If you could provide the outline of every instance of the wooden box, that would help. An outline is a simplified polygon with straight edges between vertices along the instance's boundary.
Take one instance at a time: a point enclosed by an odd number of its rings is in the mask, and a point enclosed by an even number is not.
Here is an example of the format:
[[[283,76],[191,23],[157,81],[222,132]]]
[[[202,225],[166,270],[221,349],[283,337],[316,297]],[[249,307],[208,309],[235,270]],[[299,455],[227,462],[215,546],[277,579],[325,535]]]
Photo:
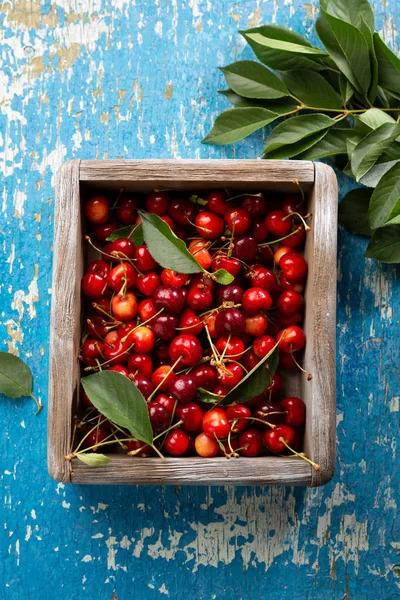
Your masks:
[[[86,161],[74,160],[64,164],[59,172],[56,194],[55,230],[52,299],[48,448],[48,466],[50,474],[58,481],[82,484],[265,485],[274,484],[319,486],[330,480],[333,474],[335,461],[335,336],[336,286],[337,184],[333,170],[325,164],[302,161],[236,160],[100,160]],[[307,408],[304,451],[322,468],[318,472],[300,458],[269,457],[229,459],[221,457],[206,459],[200,457],[180,458],[136,458],[114,453],[112,462],[102,467],[90,467],[75,459],[72,465],[64,460],[70,449],[73,417],[76,413],[80,390],[80,366],[77,358],[81,334],[81,281],[84,265],[84,248],[82,238],[81,192],[88,189],[120,189],[144,191],[158,187],[199,190],[228,187],[233,190],[251,192],[274,190],[282,192],[299,191],[294,182],[295,177],[307,195],[309,210],[312,214],[311,230],[307,235],[305,254],[309,267],[305,298],[306,306],[304,327],[307,338],[303,364],[314,376],[311,382],[297,370],[287,378],[285,394],[298,395],[305,401]]]

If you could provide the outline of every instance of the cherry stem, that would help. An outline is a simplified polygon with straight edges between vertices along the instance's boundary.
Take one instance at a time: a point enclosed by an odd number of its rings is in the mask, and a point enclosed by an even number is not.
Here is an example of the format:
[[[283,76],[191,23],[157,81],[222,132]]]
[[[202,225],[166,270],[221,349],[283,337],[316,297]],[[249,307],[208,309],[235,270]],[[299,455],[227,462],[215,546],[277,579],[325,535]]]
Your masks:
[[[221,363],[223,360],[229,345],[231,338],[231,334],[229,334],[228,337],[225,347],[220,357]]]
[[[275,429],[277,425],[268,422],[268,421],[254,417],[239,417],[242,419],[260,422],[261,423],[268,426],[272,429]],[[270,413],[267,414],[281,414],[283,413],[279,413],[272,412]]]
[[[37,409],[36,413],[34,414],[38,415],[41,411],[43,408],[43,406],[40,401],[35,395],[31,393],[30,396],[34,401],[36,403]]]
[[[99,425],[101,425],[107,421],[107,420],[105,417],[103,421],[101,421],[101,415],[100,417],[99,415],[97,424],[91,429],[86,434],[81,440],[78,445],[74,452],[75,455],[79,450],[86,438],[95,430],[101,426]]]
[[[305,199],[304,191],[300,184],[298,179],[294,177],[293,181],[295,184],[299,189],[301,194],[302,200],[297,206],[296,204],[296,208],[298,208],[304,203]]]
[[[207,324],[204,324],[204,325],[209,343],[215,359],[215,360],[218,365],[220,361],[218,356],[217,351],[212,341],[208,328]]]
[[[153,319],[164,311],[164,308],[161,308],[156,314],[145,321],[139,324],[121,339],[121,342],[124,343],[134,331],[150,322]],[[129,351],[133,346],[134,344],[128,349]]]
[[[292,346],[290,352],[290,353],[294,362],[298,369],[302,371],[303,373],[307,375],[307,380],[310,381],[314,378],[313,377],[312,374],[301,366],[298,362],[294,355],[294,350],[293,352]]]
[[[309,213],[304,217],[297,212],[292,212],[282,218],[282,222],[286,221],[287,219],[291,217],[296,216],[300,219],[303,224],[304,228],[306,232],[310,231],[311,229],[307,224],[305,220],[306,218],[310,218],[312,216]]]
[[[280,242],[292,236],[296,233],[302,230],[302,226],[299,226],[299,227],[287,235],[275,240],[274,240],[260,244],[257,246],[262,247],[272,245],[276,243]]]
[[[183,424],[183,420],[181,420],[169,427],[165,430],[153,438],[153,442],[171,430],[176,428]],[[139,453],[148,444],[144,444],[143,446],[135,450],[128,452],[128,456],[133,456]],[[151,447],[159,453],[156,448],[152,443]],[[161,455],[163,459],[165,458]],[[130,442],[133,439],[131,438]]]
[[[171,415],[169,427],[173,426],[172,425],[175,414],[176,409],[178,402],[178,400],[175,400],[174,406]],[[168,430],[167,432],[164,432],[164,437],[160,444],[160,448],[161,450],[165,442],[167,435]]]
[[[302,459],[309,463],[316,471],[320,471],[320,466],[316,463],[315,463],[311,460],[303,453],[299,453],[297,452],[288,445],[282,436],[278,439],[286,448],[292,452],[294,456],[297,456]]]
[[[170,368],[163,378],[153,391],[149,396],[147,399],[147,402],[150,402],[151,400],[158,391],[163,384],[164,382],[173,371],[175,367],[176,367],[183,357],[182,354],[174,363]]]

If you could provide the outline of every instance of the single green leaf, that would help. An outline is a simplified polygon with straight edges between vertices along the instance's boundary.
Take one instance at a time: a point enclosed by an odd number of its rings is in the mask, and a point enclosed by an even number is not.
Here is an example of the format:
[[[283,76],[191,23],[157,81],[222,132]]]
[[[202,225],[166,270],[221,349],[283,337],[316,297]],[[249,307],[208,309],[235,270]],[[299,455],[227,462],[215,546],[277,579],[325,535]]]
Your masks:
[[[299,54],[306,54],[320,56],[325,56],[325,52],[319,48],[304,45],[273,38],[269,38],[259,33],[248,33],[246,37],[256,43],[262,46],[272,49]]]
[[[316,113],[311,115],[305,115],[293,117],[277,125],[268,137],[264,150],[264,155],[268,155],[273,151],[277,150],[287,145],[293,144],[307,137],[326,130],[338,123],[335,120],[323,114]]]
[[[267,40],[273,40],[290,44],[307,48],[312,48],[312,45],[302,36],[286,28],[273,25],[265,25],[245,31],[240,31],[253,50],[258,59],[269,67],[278,71],[293,70],[298,68],[319,71],[323,70],[329,65],[330,59],[328,54],[323,55],[315,54],[308,54],[276,49],[259,43],[255,40],[248,36],[256,35],[260,35]]]
[[[279,115],[295,110],[299,103],[288,97],[276,100],[261,100],[245,98],[237,94],[231,90],[222,90],[218,92],[223,95],[236,107],[249,107],[256,106],[265,108]]]
[[[363,34],[367,42],[369,51],[370,59],[371,81],[367,97],[370,103],[375,102],[377,96],[378,90],[378,73],[379,67],[374,44],[373,33],[373,29],[371,30],[366,20],[366,15],[361,14],[361,23],[360,30]]]
[[[351,24],[360,29],[362,28],[362,19],[363,19],[372,33],[374,30],[374,15],[373,10],[368,0],[321,0],[320,3],[322,9],[327,13],[338,19]]]
[[[21,359],[14,355],[6,352],[0,352],[0,392],[11,398],[20,398],[24,396],[31,396],[32,392],[32,375],[29,368]]]
[[[355,121],[364,124],[368,128],[366,132],[376,129],[380,126],[386,123],[395,123],[395,120],[387,113],[377,108],[372,108],[355,117]]]
[[[355,148],[351,156],[352,173],[358,182],[372,167],[383,153],[394,141],[400,135],[400,124],[394,123],[385,123],[372,131],[363,138]]]
[[[306,137],[292,144],[288,144],[276,149],[269,152],[267,156],[264,156],[264,158],[271,159],[275,159],[296,158],[300,155],[312,148],[321,141],[323,140],[327,133],[327,131],[321,131]]]
[[[241,96],[230,89],[227,90],[221,90],[217,92],[224,96],[236,107],[257,107],[266,108],[266,104],[269,104],[265,100],[246,98]]]
[[[80,379],[84,390],[95,407],[100,413],[116,424],[126,429],[137,439],[151,445],[153,441],[153,435],[148,410],[147,402],[137,387],[129,379],[117,372],[106,370]]]
[[[400,263],[400,225],[394,225],[387,227],[378,229],[373,235],[365,253],[365,256],[385,263]]]
[[[222,397],[219,395],[204,389],[204,388],[199,387],[197,391],[199,392],[199,398],[201,402],[208,403],[219,403]]]
[[[390,216],[396,208],[400,194],[400,163],[393,166],[382,178],[375,189],[372,195],[368,214],[370,227],[374,230],[385,226]]]
[[[379,85],[386,90],[397,93],[400,93],[400,60],[388,47],[383,41],[376,31],[374,34],[374,45],[379,67]]]
[[[133,243],[136,248],[140,246],[144,243],[144,237],[142,224],[138,224],[135,228],[133,233],[131,237]]]
[[[370,59],[368,43],[363,34],[357,28],[350,24],[335,18],[321,10],[321,15],[317,21],[316,27],[318,35],[327,50],[339,69],[340,69],[351,83],[361,94],[366,95],[370,87],[371,79]]]
[[[352,97],[354,93],[354,89],[350,82],[341,71],[339,78],[340,93],[345,105],[349,102]]]
[[[169,226],[158,215],[145,212],[139,210],[138,213],[142,220],[144,240],[152,257],[163,267],[169,269],[182,273],[191,274],[201,272],[202,268],[193,256],[188,250],[185,243],[174,234]]]
[[[312,107],[317,108],[321,110],[326,109],[340,109],[343,105],[340,97],[333,88],[322,75],[316,72],[299,69],[295,71],[286,71],[282,73],[282,80],[293,95],[306,105]]]
[[[238,94],[247,98],[264,99],[274,99],[281,98],[288,95],[288,91],[280,79],[271,71],[259,63],[254,61],[245,60],[236,62],[221,69],[230,88]]]
[[[230,144],[240,140],[275,120],[279,115],[263,108],[249,108],[234,108],[221,113],[216,119],[212,129],[202,141],[202,143],[209,143],[219,145]]]
[[[350,191],[350,192],[345,195],[339,205],[339,223],[346,229],[355,234],[371,236],[373,232],[369,226],[368,219],[368,208],[373,189],[361,188]]]
[[[400,162],[400,157],[399,159],[387,162],[380,162],[382,156],[373,167],[360,179],[359,183],[368,187],[375,188],[386,173],[395,165]]]
[[[279,361],[279,355],[277,345],[273,350],[268,353],[253,369],[249,371],[243,379],[219,402],[219,406],[225,406],[237,402],[243,403],[254,398],[264,392],[266,388],[271,382],[271,378],[276,371]]]
[[[212,277],[216,279],[217,283],[224,285],[229,285],[234,280],[234,276],[230,273],[224,269],[218,269],[218,270],[213,273],[212,272]]]
[[[399,197],[394,204],[390,213],[387,218],[385,222],[385,225],[396,225],[400,224],[400,197]]]
[[[297,160],[315,160],[323,158],[331,157],[335,155],[347,154],[347,139],[355,135],[354,129],[349,128],[343,129],[329,129],[322,139],[307,150],[295,156]]]
[[[99,467],[111,462],[111,458],[103,454],[93,453],[80,453],[76,455],[77,458],[86,464],[91,467]]]

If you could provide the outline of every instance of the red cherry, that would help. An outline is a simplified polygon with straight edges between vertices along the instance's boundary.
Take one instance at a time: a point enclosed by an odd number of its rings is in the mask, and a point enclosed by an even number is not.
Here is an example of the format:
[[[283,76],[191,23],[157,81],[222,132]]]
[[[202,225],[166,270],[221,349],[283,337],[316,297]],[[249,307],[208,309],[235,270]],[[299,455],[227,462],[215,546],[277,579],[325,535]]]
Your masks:
[[[94,315],[87,319],[85,325],[85,329],[90,336],[94,336],[100,338],[104,338],[108,331],[107,321],[105,320],[103,316],[98,315]]]
[[[107,239],[118,227],[116,221],[112,221],[101,225],[93,225],[92,230],[95,238],[100,242],[105,243]]]
[[[187,403],[192,401],[196,395],[196,391],[197,391],[195,379],[189,374],[183,374],[175,377],[171,380],[168,386],[168,391],[171,396],[176,400],[182,403]]]
[[[153,303],[157,311],[163,309],[167,310],[170,314],[177,314],[181,312],[185,303],[185,299],[181,289],[176,286],[159,286],[153,293],[152,297]]]
[[[198,435],[195,440],[195,449],[198,455],[204,458],[210,458],[216,456],[218,452],[219,448],[218,444],[213,435],[208,434],[203,432]]]
[[[294,251],[290,246],[284,245],[285,246],[281,246],[275,251],[274,256],[275,265],[280,266],[280,261],[281,259],[284,255],[293,253]]]
[[[156,336],[162,340],[167,341],[173,339],[176,333],[176,329],[178,322],[178,316],[165,313],[161,313],[153,318],[151,322],[151,326],[152,330]]]
[[[181,364],[189,366],[194,366],[202,359],[202,347],[199,341],[195,336],[188,334],[182,334],[173,339],[169,348],[169,353],[170,359],[175,363],[181,356]]]
[[[305,292],[304,291],[305,287],[305,283],[302,281],[292,283],[287,280],[284,275],[282,271],[279,277],[279,281],[280,285],[283,290],[293,290],[299,293]]]
[[[257,243],[261,243],[267,240],[269,232],[265,226],[263,221],[255,221],[253,224],[252,231],[251,229],[251,234],[254,238]]]
[[[277,319],[277,324],[279,324],[280,329],[283,329],[293,325],[298,325],[302,322],[303,318],[303,314],[300,312],[298,312],[288,317],[284,317],[284,316],[278,313],[276,317]]]
[[[116,332],[110,332],[105,338],[104,357],[105,361],[110,365],[121,364],[126,364],[129,357],[129,344],[127,341],[123,343]]]
[[[135,285],[137,277],[136,272],[130,263],[121,263],[110,270],[107,276],[107,283],[111,289],[118,293],[123,289],[125,290],[131,288]]]
[[[218,380],[222,385],[230,390],[234,388],[244,377],[244,370],[242,366],[235,362],[230,362],[225,365],[226,370],[220,371],[218,376]]]
[[[302,310],[303,303],[303,297],[297,292],[293,290],[284,290],[279,297],[276,302],[278,311],[285,317],[289,317]]]
[[[155,337],[153,331],[149,327],[145,326],[140,326],[134,331],[130,334],[130,341],[134,346],[135,352],[142,354],[146,354],[151,351],[154,346],[155,341]]]
[[[141,374],[137,374],[132,380],[144,397],[147,400],[154,390],[154,387],[151,381],[142,375]]]
[[[277,340],[279,343],[279,349],[283,352],[289,353],[294,352],[303,348],[305,344],[306,340],[303,330],[296,326],[291,326],[279,332],[277,336]]]
[[[147,195],[145,203],[146,210],[150,213],[158,214],[158,216],[162,216],[167,214],[170,200],[168,192],[160,191],[152,191]]]
[[[176,230],[174,224],[172,220],[169,216],[161,216],[160,218],[169,226],[172,231]]]
[[[129,372],[127,368],[120,364],[115,364],[117,365],[112,366],[107,370],[112,371],[122,374],[126,377],[129,377]]]
[[[217,271],[219,269],[224,269],[235,277],[239,274],[241,269],[241,265],[239,261],[233,258],[222,255],[218,255],[213,259],[211,267],[213,272]]]
[[[258,249],[257,243],[254,237],[248,236],[244,236],[235,239],[233,245],[233,256],[239,260],[246,264],[252,263],[255,259],[257,255]]]
[[[144,244],[135,249],[135,253],[136,265],[139,271],[145,272],[153,270],[157,265],[156,261],[153,258],[149,252],[147,246]]]
[[[220,286],[216,294],[216,299],[217,303],[221,305],[225,302],[232,302],[236,304],[240,303],[244,292],[243,288],[238,285],[230,284],[231,285]]]
[[[119,222],[124,225],[130,225],[134,224],[137,218],[137,209],[140,205],[140,201],[138,197],[127,195],[122,195],[118,201],[116,205],[116,216]]]
[[[138,313],[142,321],[147,321],[153,317],[154,317],[157,312],[151,299],[152,298],[146,298],[140,302],[138,306]]]
[[[244,341],[238,337],[233,337],[221,336],[215,344],[216,349],[220,354],[224,353],[224,359],[234,358],[238,362],[245,349]]]
[[[230,429],[230,424],[227,417],[226,411],[221,408],[214,408],[204,414],[202,423],[203,431],[206,433],[214,435],[214,434],[219,438],[225,438],[228,436]]]
[[[183,420],[183,424],[182,426],[185,431],[192,432],[197,432],[201,429],[203,418],[203,412],[199,406],[199,405],[193,402],[189,402],[191,403],[178,405],[176,409],[176,415],[179,420]]]
[[[247,276],[250,279],[252,287],[257,287],[266,290],[269,294],[274,295],[279,293],[279,286],[277,278],[274,272],[261,265],[256,264],[251,266]]]
[[[262,310],[268,310],[272,307],[273,303],[272,299],[270,295],[267,291],[262,288],[256,287],[252,287],[247,290],[243,295],[242,300],[242,304],[243,308],[247,313],[251,315],[256,313]]]
[[[198,287],[202,290],[207,289],[211,290],[212,292],[215,286],[215,285],[211,278],[203,273],[198,273],[191,277],[191,286]]]
[[[137,313],[137,299],[135,294],[131,292],[127,292],[123,298],[117,295],[114,296],[111,301],[111,305],[113,314],[118,320],[124,321],[133,319]]]
[[[287,397],[281,401],[280,405],[282,410],[286,411],[286,415],[284,417],[284,422],[288,425],[292,427],[298,427],[304,424],[305,417],[306,407],[304,402],[300,398],[296,397]]]
[[[247,406],[239,404],[235,404],[237,405],[232,405],[227,408],[227,416],[228,420],[231,424],[232,433],[240,433],[247,428],[250,422],[247,417],[251,417],[251,411]],[[234,426],[233,421],[237,420]]]
[[[239,437],[239,446],[241,449],[241,455],[248,457],[255,457],[259,455],[261,451],[262,447],[262,434],[258,430],[254,429],[248,429],[242,433]]]
[[[189,279],[189,276],[186,274],[182,274],[172,270],[168,269],[163,269],[161,275],[161,279],[162,283],[166,286],[172,286],[181,287],[185,285]]]
[[[287,216],[285,212],[281,210],[276,210],[269,213],[265,219],[264,224],[273,237],[279,239],[286,236],[290,234],[292,225],[291,220]]]
[[[302,255],[297,253],[291,253],[283,256],[280,260],[280,267],[282,270],[284,277],[290,282],[298,282],[302,280],[306,277],[308,266],[307,268],[307,263]]]
[[[305,239],[306,233],[304,227],[305,226],[301,226],[293,224],[292,227],[292,231],[293,231],[292,235],[286,238],[285,241],[286,246],[293,248],[297,248],[303,245]]]
[[[103,442],[109,437],[110,433],[108,429],[103,427],[99,426],[86,437],[83,444],[85,448],[91,448],[91,452],[97,452],[98,448],[97,446]],[[110,446],[107,447],[110,448]]]
[[[202,268],[206,270],[211,266],[212,262],[212,258],[208,250],[210,243],[204,240],[195,239],[190,242],[188,249]]]
[[[188,306],[193,310],[204,311],[211,306],[213,300],[212,293],[208,287],[203,289],[198,286],[191,286],[188,292],[187,301]]]
[[[107,276],[110,270],[110,266],[105,261],[101,260],[94,260],[87,265],[86,269],[86,273],[95,273],[99,275],[104,278],[107,278]]]
[[[88,297],[92,299],[96,299],[101,298],[104,294],[106,290],[107,286],[107,282],[105,278],[95,272],[89,272],[84,275],[82,279],[82,290],[84,294]]]
[[[135,254],[135,247],[133,243],[130,239],[124,238],[120,238],[108,245],[109,249],[108,253],[116,258],[124,260],[129,259],[133,259]]]
[[[149,416],[153,432],[153,434],[157,434],[162,432],[166,430],[170,423],[170,414],[166,408],[159,403],[155,401],[150,401],[148,404]]]
[[[258,259],[257,257],[258,262],[263,263],[261,264],[269,265],[273,264],[274,260],[274,254],[272,249],[271,246],[267,245],[265,246],[258,246]]]
[[[229,445],[227,440],[223,441],[220,441],[218,452],[218,456],[221,456],[226,458],[231,456],[232,454],[232,450],[235,452],[239,447],[239,439],[237,438],[232,438],[231,437]],[[221,447],[220,446],[221,443],[224,449],[223,451]]]
[[[168,391],[170,384],[174,381],[175,375],[174,371],[172,370],[170,365],[162,365],[155,369],[151,378],[152,383],[156,389],[157,387],[162,391]]]
[[[85,363],[90,366],[96,366],[97,364],[96,359],[102,361],[104,354],[104,343],[97,339],[87,339],[83,344],[81,351],[81,355]]]
[[[109,205],[108,200],[106,196],[99,195],[91,198],[85,202],[84,208],[84,212],[86,217],[90,222],[94,224],[99,225],[105,224],[108,220],[109,214]]]
[[[283,202],[282,206],[282,210],[287,214],[295,212],[303,216],[307,215],[306,214],[306,208],[305,203],[301,196],[295,194],[286,196]]]
[[[276,404],[271,402],[267,402],[265,398],[260,401],[256,404],[256,409],[253,414],[254,417],[260,420],[254,422],[254,427],[259,428],[265,428],[269,427],[268,423],[275,424],[281,423],[285,415],[283,414],[274,414],[277,413],[283,413],[284,409],[281,410],[280,406]],[[265,422],[264,424],[260,423],[261,420]]]
[[[213,312],[215,313],[210,313],[204,317],[203,317],[202,321],[205,328],[206,326],[208,330],[211,338],[214,339],[218,337],[218,335],[215,329],[215,325],[217,314],[217,313]]]
[[[241,361],[243,365],[247,370],[247,371],[251,371],[260,361],[261,359],[255,354],[253,350],[248,350],[243,356]]]
[[[196,211],[194,205],[190,201],[185,198],[175,198],[170,204],[168,209],[168,213],[171,218],[177,223],[183,227],[189,227],[194,220]]]
[[[175,408],[176,401],[165,393],[161,393],[155,397],[155,401],[164,406],[171,416]]]
[[[185,431],[178,429],[176,429],[168,434],[165,440],[164,447],[166,451],[170,454],[174,456],[180,456],[184,454],[187,450],[189,445],[189,437]]]
[[[196,217],[195,222],[196,229],[198,234],[205,239],[213,240],[219,238],[222,234],[224,230],[225,226],[224,220],[222,218],[211,212],[205,211],[200,211]]]
[[[225,192],[220,190],[210,192],[207,196],[207,202],[206,209],[220,216],[224,216],[227,211],[228,211],[230,207],[230,203],[227,201]]]
[[[276,340],[272,336],[268,335],[264,335],[256,339],[253,343],[253,350],[256,355],[260,358],[264,358],[268,353],[272,351],[276,344]]]
[[[258,337],[263,335],[267,331],[268,325],[268,320],[263,313],[258,313],[248,317],[246,317],[246,333],[250,335]]]
[[[145,445],[142,441],[138,440],[132,440],[125,442],[125,443],[129,451],[135,451],[140,449],[140,451],[135,454],[135,456],[144,457],[148,457],[154,455],[154,451],[152,447],[148,445]]]
[[[226,396],[229,392],[229,390],[225,387],[223,385],[219,385],[211,391],[213,392],[213,393],[222,397]]]
[[[190,374],[194,379],[196,384],[196,388],[202,388],[209,391],[213,390],[217,384],[217,373],[215,367],[206,364],[202,364],[195,367],[191,370]]]
[[[219,311],[215,320],[215,329],[218,335],[230,334],[235,335],[239,335],[245,332],[246,323],[244,315],[238,309],[234,308],[230,308]]]
[[[152,270],[148,272],[143,274],[139,274],[137,278],[137,287],[139,291],[143,294],[147,296],[152,296],[155,291],[160,285],[160,278],[158,274]]]
[[[252,224],[252,220],[249,214],[245,209],[241,208],[231,208],[225,213],[224,218],[230,231],[235,233],[233,234],[237,236],[243,235],[248,232]]]
[[[267,446],[270,451],[277,454],[281,454],[287,450],[286,444],[290,446],[295,438],[295,432],[292,428],[287,425],[279,425],[272,429],[268,430],[264,435],[264,440]],[[282,437],[285,443],[284,444],[281,440]]]
[[[254,219],[257,219],[263,217],[267,211],[267,203],[264,197],[260,195],[256,196],[248,196],[243,199],[242,204],[243,209],[249,212],[250,216]]]
[[[178,323],[178,328],[182,333],[186,333],[198,336],[203,329],[203,325],[200,319],[192,309],[186,308],[182,313]]]
[[[130,373],[136,373],[138,372],[150,380],[152,375],[153,369],[152,358],[147,354],[134,354],[128,358],[128,368]]]

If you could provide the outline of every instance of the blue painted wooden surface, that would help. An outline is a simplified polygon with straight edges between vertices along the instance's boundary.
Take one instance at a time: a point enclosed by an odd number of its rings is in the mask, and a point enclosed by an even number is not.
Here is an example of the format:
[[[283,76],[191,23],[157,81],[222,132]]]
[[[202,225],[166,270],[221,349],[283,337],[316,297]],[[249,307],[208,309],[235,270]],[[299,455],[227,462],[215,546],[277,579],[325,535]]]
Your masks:
[[[2,494],[4,498],[0,598],[15,600],[144,599],[162,598],[237,599],[392,599],[400,597],[400,543],[397,516],[399,473],[396,469],[396,445],[399,423],[399,310],[397,268],[379,265],[362,257],[366,241],[339,232],[338,289],[338,460],[335,478],[325,489],[259,488],[183,488],[65,487],[52,481],[46,472],[46,413],[35,418],[33,402],[1,399]],[[226,150],[200,145],[200,140],[226,102],[215,93],[223,84],[217,66],[251,55],[236,30],[270,21],[311,35],[317,1],[305,5],[301,0],[249,0],[245,2],[220,0],[62,0],[37,2],[6,0],[0,7],[0,156],[4,166],[1,226],[1,349],[9,349],[27,360],[35,375],[35,391],[46,405],[47,393],[54,171],[69,158],[254,157],[263,143],[260,135]],[[379,30],[396,47],[395,25],[400,26],[400,5],[394,0],[375,4]],[[350,184],[341,178],[342,193]]]

